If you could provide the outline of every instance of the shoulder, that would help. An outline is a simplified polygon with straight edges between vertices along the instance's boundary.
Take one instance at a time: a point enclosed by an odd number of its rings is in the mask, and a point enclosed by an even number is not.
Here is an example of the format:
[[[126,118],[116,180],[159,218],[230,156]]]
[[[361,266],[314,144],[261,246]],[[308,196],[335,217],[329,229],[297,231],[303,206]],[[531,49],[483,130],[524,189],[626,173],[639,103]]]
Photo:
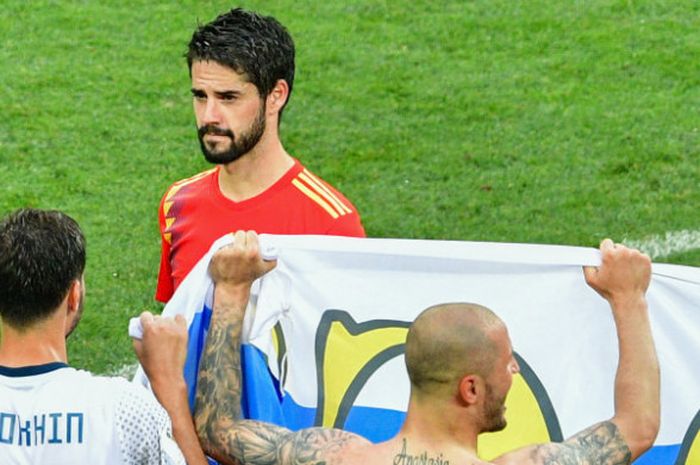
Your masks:
[[[141,386],[122,379],[112,379],[111,385],[116,389],[115,396],[115,423],[122,456],[126,458],[128,463],[138,463],[151,464],[170,463],[185,464],[184,459],[173,437],[171,421],[166,411],[158,402],[152,392]]]
[[[201,185],[218,171],[218,166],[189,177],[179,180],[171,184],[165,192],[161,200],[166,201],[170,199],[182,189],[188,186],[194,186]]]
[[[167,414],[158,402],[152,392],[140,385],[121,377],[97,375],[87,371],[74,369],[65,372],[66,382],[81,388],[81,390],[93,396],[92,403],[112,404],[112,408],[118,413],[129,414],[138,410],[145,415],[168,419]]]
[[[330,465],[340,465],[355,463],[356,458],[362,456],[365,451],[373,445],[366,439],[353,433],[341,430],[315,427],[302,430],[289,434],[278,451],[279,456],[283,459],[281,463],[320,463],[324,462]]]
[[[326,234],[364,237],[364,230],[361,224],[359,214],[355,206],[337,189],[299,163],[295,175],[291,180],[291,185],[300,193],[302,198],[317,207],[324,213],[329,223],[329,228]]]

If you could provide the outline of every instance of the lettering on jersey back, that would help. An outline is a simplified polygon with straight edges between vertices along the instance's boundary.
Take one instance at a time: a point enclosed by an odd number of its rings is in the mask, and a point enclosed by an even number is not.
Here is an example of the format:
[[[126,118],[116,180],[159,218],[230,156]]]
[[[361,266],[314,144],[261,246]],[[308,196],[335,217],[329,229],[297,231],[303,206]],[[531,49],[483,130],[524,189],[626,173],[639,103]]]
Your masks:
[[[49,444],[83,444],[84,414],[80,412],[53,412],[35,415],[30,419],[23,419],[18,414],[12,413],[0,412],[0,444],[15,445],[28,447]]]

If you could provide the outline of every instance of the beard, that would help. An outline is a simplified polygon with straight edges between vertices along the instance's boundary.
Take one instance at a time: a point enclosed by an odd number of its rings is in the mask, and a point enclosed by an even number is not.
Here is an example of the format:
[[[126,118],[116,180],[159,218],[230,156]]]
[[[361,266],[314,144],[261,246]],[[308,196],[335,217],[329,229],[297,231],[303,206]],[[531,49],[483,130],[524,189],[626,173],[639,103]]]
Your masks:
[[[266,128],[265,107],[264,100],[261,108],[247,131],[241,133],[237,136],[229,129],[225,129],[212,125],[205,125],[198,128],[198,135],[200,146],[206,160],[211,163],[216,164],[228,164],[238,159],[252,150],[258,144]],[[204,136],[207,134],[223,136],[230,138],[230,147],[226,150],[216,150],[219,144],[209,145],[204,141]]]
[[[484,406],[484,427],[482,428],[482,432],[496,432],[501,431],[506,427],[507,423],[504,413],[505,396],[502,398],[497,398],[491,386],[487,384],[486,387],[486,400]]]

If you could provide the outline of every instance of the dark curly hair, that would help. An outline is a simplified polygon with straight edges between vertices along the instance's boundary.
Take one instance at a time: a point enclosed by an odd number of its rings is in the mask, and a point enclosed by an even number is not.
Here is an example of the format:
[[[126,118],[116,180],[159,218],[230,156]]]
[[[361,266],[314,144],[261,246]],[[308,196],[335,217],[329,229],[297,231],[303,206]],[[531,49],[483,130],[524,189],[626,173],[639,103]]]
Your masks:
[[[245,77],[256,86],[261,98],[268,96],[279,79],[285,79],[291,96],[295,71],[295,49],[293,41],[287,29],[271,16],[262,16],[256,13],[237,8],[218,16],[215,20],[196,29],[189,44],[186,56],[190,73],[193,61],[212,61],[228,67]]]
[[[66,296],[73,281],[82,277],[85,267],[86,256],[84,235],[75,220],[62,212],[31,209],[19,209],[0,222],[0,315],[4,322],[16,328],[26,328],[50,315],[61,303]]]

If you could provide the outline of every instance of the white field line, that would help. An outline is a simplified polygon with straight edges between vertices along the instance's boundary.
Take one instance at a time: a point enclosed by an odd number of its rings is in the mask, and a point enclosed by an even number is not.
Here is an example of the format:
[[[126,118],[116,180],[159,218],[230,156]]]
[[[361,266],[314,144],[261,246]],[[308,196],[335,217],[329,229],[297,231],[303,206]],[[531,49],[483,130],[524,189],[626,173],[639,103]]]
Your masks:
[[[654,235],[641,240],[626,239],[621,242],[630,247],[636,248],[649,255],[652,260],[670,256],[674,254],[693,250],[700,249],[700,230],[683,230],[668,232],[663,235]]]
[[[647,254],[654,260],[672,255],[673,254],[700,249],[700,230],[682,230],[678,231],[667,232],[663,235],[654,235],[641,240],[626,239],[621,242],[626,245],[640,250]],[[131,380],[135,373],[139,364],[135,363],[125,365],[107,374],[110,376],[119,376]]]
[[[121,377],[126,379],[130,381],[132,380],[135,374],[138,367],[138,363],[131,364],[127,364],[111,372],[106,373],[106,376]]]

